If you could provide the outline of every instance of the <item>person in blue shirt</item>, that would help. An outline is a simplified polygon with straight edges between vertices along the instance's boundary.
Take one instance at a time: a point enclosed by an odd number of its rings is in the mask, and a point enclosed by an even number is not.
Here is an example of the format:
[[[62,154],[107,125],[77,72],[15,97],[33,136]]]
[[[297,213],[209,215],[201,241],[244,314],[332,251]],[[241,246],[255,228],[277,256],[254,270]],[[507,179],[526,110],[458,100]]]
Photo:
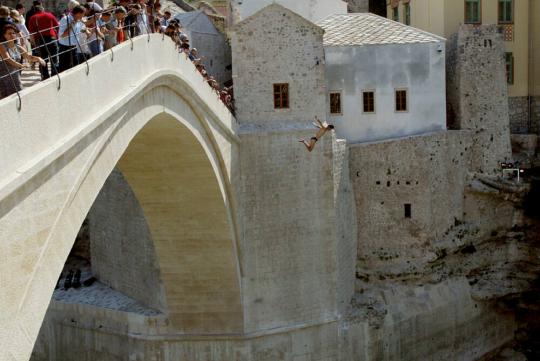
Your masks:
[[[86,10],[81,6],[75,6],[70,13],[62,18],[59,23],[59,34],[58,38],[59,48],[59,73],[79,64],[76,53],[77,45],[79,41],[78,35],[82,32],[87,32],[82,20]]]

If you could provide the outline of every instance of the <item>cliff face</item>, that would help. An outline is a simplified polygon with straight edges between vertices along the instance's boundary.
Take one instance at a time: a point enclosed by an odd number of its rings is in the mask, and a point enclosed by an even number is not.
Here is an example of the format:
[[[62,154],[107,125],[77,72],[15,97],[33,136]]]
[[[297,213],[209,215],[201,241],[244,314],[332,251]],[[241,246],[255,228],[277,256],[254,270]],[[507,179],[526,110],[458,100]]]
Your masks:
[[[468,171],[471,134],[465,131],[443,133],[351,147],[350,163],[357,208],[358,238],[358,256],[356,272],[356,293],[347,315],[350,347],[365,352],[366,359],[446,359],[469,360],[473,359],[514,360],[538,357],[537,337],[540,323],[538,318],[540,261],[540,224],[539,219],[540,181],[535,179],[534,168],[520,181]]]

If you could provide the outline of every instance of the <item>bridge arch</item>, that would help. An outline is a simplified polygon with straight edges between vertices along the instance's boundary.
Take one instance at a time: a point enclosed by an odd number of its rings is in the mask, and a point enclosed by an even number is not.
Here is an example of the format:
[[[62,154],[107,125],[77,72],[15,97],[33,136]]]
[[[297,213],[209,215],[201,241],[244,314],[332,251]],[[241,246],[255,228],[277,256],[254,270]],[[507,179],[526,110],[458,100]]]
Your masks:
[[[11,153],[2,158],[9,172],[0,180],[0,236],[9,241],[1,245],[4,259],[0,266],[0,275],[10,275],[4,284],[7,292],[2,296],[11,300],[0,304],[13,304],[0,312],[3,328],[0,339],[6,346],[3,351],[14,359],[27,359],[36,338],[54,286],[80,226],[109,174],[117,164],[132,187],[146,216],[155,244],[166,294],[170,331],[191,334],[236,334],[242,332],[243,316],[241,293],[241,273],[234,191],[231,186],[238,143],[234,119],[195,72],[192,64],[177,53],[171,43],[162,45],[159,36],[152,35],[153,44],[145,39],[135,39],[133,47],[157,52],[156,57],[171,57],[179,64],[146,62],[131,85],[120,90],[114,99],[104,99],[98,115],[81,119],[80,125],[61,127],[65,115],[60,110],[47,120],[55,136],[49,134],[44,124],[41,129],[46,139],[37,140],[34,151],[25,151],[16,158],[17,143],[13,139]],[[31,120],[20,128],[40,126],[34,119],[39,118],[39,108],[22,109],[23,116],[11,115],[14,98],[0,103],[8,115],[5,121]],[[22,93],[23,108],[27,99],[43,94],[45,99],[55,88],[54,80]],[[85,69],[74,69],[63,77],[63,84],[71,84],[84,75]],[[130,51],[129,45],[123,45],[114,51],[116,61]],[[92,60],[90,66],[98,67],[109,60],[106,54]],[[13,273],[9,269],[24,269],[25,273]]]

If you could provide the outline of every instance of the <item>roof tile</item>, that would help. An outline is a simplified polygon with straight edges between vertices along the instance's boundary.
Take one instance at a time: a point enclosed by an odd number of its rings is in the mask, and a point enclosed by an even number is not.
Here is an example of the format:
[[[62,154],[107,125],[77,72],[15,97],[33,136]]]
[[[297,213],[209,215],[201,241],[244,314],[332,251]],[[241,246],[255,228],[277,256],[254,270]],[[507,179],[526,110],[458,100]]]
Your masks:
[[[439,42],[445,39],[436,35],[369,13],[355,13],[349,14],[332,15],[324,19],[317,24],[325,30],[324,41],[324,46],[347,46],[364,45],[387,44],[420,43]]]

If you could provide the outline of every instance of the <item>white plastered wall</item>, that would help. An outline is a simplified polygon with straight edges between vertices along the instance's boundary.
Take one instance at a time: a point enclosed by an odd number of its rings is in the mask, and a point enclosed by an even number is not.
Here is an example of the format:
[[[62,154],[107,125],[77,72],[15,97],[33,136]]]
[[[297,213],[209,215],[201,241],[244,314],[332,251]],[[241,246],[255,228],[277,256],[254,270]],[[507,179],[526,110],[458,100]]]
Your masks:
[[[363,142],[394,138],[442,130],[446,129],[445,72],[445,47],[443,42],[404,44],[387,44],[363,46],[335,47],[325,47],[327,92],[340,92],[342,97],[342,114],[330,114],[330,110],[327,106],[328,117],[336,126],[338,136],[352,142]],[[407,89],[408,110],[404,112],[395,112],[395,89]],[[363,113],[363,91],[375,91],[375,113]]]

